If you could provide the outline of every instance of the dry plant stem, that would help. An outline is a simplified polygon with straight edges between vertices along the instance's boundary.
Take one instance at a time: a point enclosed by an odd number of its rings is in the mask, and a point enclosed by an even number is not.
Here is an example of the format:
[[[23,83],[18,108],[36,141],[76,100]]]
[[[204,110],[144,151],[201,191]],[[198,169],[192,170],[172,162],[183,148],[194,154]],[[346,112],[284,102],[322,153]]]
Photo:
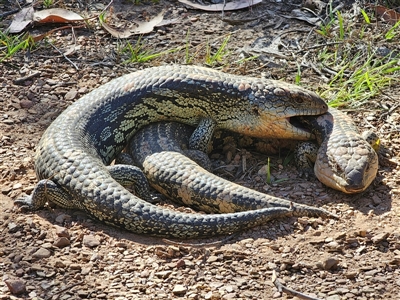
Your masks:
[[[21,9],[16,9],[14,10],[0,14],[0,19],[2,19],[8,16],[18,13],[20,10]]]
[[[37,71],[33,73],[23,77],[18,78],[13,81],[14,84],[18,85],[24,83],[25,81],[33,78],[40,75],[42,73],[39,71]]]
[[[55,46],[51,43],[49,44],[56,50],[69,62],[74,66],[76,70],[79,70],[78,66],[73,62],[63,53]]]
[[[343,42],[330,42],[328,43],[320,44],[309,47],[302,49],[299,50],[294,53],[296,54],[306,51],[315,49],[323,47],[332,45],[343,44]]]
[[[276,273],[274,269],[271,280],[272,282],[278,290],[279,292],[283,292],[289,295],[295,296],[299,298],[299,299],[312,300],[322,300],[319,298],[317,298],[309,296],[297,291],[286,287],[281,283],[279,281],[276,275]]]
[[[69,28],[84,28],[85,26],[86,25],[73,26],[67,25],[69,26],[65,26],[53,29],[49,31],[44,34],[43,34],[36,36],[32,37],[35,43],[36,42],[37,42],[48,36],[53,33],[57,31],[62,30]],[[88,20],[93,18],[89,18],[88,19],[84,19],[84,20]]]
[[[309,65],[317,74],[321,76],[321,77],[324,81],[324,82],[328,83],[329,81],[329,80],[317,67],[314,63],[309,63]]]

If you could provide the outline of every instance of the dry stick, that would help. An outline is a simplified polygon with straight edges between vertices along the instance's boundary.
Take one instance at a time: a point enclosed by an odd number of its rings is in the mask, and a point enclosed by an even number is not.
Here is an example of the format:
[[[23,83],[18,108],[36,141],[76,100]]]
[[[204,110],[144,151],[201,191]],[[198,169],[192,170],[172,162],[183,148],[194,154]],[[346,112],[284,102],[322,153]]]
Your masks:
[[[297,291],[286,287],[281,283],[278,281],[275,270],[274,269],[271,280],[272,282],[278,290],[278,291],[282,293],[283,292],[289,295],[295,296],[301,299],[310,300],[322,300],[319,298],[317,298],[309,296]]]
[[[310,50],[323,47],[326,46],[334,45],[339,44],[343,44],[343,42],[329,42],[331,43],[320,44],[309,47],[299,50],[295,52],[296,54],[299,53]]]
[[[64,58],[74,66],[76,70],[79,70],[78,66],[73,62],[63,53],[55,46],[51,43],[49,44],[62,55],[63,55]]]
[[[14,80],[13,79],[13,83],[18,85],[21,84],[27,80],[28,80],[40,75],[41,73],[40,71],[36,71],[36,72],[30,74],[26,76],[18,78]]]

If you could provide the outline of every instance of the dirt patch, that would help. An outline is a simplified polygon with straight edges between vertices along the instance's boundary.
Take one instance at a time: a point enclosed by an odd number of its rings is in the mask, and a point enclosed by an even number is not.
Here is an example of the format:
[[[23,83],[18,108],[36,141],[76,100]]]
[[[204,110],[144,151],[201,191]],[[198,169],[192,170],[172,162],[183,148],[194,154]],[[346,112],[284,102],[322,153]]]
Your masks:
[[[185,63],[188,58],[184,50],[170,53],[144,64],[123,64],[129,55],[119,51],[122,41],[111,38],[95,21],[90,29],[62,30],[52,35],[50,40],[54,47],[44,42],[31,52],[19,53],[0,66],[0,204],[2,208],[0,219],[0,269],[3,277],[0,283],[0,299],[13,299],[9,290],[23,292],[18,297],[29,299],[172,299],[252,299],[291,298],[278,292],[270,281],[274,270],[285,285],[301,292],[327,299],[397,299],[400,292],[400,140],[399,132],[400,112],[395,106],[400,90],[395,86],[360,109],[349,111],[361,129],[373,127],[380,137],[384,148],[380,154],[380,169],[376,180],[363,194],[348,196],[325,187],[317,181],[300,179],[292,165],[284,166],[282,157],[274,156],[272,176],[280,182],[268,185],[256,175],[265,160],[255,153],[238,152],[235,160],[240,166],[245,156],[250,171],[244,173],[233,167],[222,176],[275,196],[310,205],[321,206],[341,216],[340,220],[324,220],[308,218],[278,220],[213,244],[195,246],[190,244],[170,244],[162,239],[136,235],[92,220],[80,212],[49,208],[33,213],[19,213],[12,201],[22,193],[30,193],[37,182],[33,167],[35,147],[45,129],[69,104],[96,87],[116,77],[134,70],[165,63]],[[195,46],[208,44],[211,50],[216,51],[224,38],[230,33],[229,48],[231,62],[248,57],[249,52],[242,49],[258,40],[269,41],[280,35],[285,47],[312,47],[318,38],[307,23],[282,17],[290,13],[299,3],[267,2],[249,9],[225,14],[228,19],[246,19],[273,11],[266,17],[243,23],[223,22],[219,13],[207,13],[191,10],[176,2],[162,1],[158,4],[135,5],[126,3],[115,3],[113,20],[123,23],[136,19],[144,20],[155,15],[164,7],[169,18],[180,17],[180,25],[163,27],[142,38],[150,51],[159,52],[186,45],[189,31],[193,64],[205,64],[206,46],[198,50]],[[261,72],[267,77],[294,82],[298,64],[311,57],[306,55],[288,59],[275,54],[263,53],[261,59],[226,65],[218,61],[212,66],[232,73],[259,76]],[[312,89],[320,84],[322,78],[311,68],[302,68],[302,84]],[[66,0],[65,7],[90,14],[89,6]],[[72,46],[75,50],[68,56],[78,69],[56,50],[63,52]],[[21,82],[15,80],[37,71],[41,73]],[[44,32],[45,28],[33,28],[32,32]],[[381,113],[380,107],[394,108]],[[10,19],[4,19],[2,25],[7,25]],[[192,242],[199,243],[219,241],[215,240]]]

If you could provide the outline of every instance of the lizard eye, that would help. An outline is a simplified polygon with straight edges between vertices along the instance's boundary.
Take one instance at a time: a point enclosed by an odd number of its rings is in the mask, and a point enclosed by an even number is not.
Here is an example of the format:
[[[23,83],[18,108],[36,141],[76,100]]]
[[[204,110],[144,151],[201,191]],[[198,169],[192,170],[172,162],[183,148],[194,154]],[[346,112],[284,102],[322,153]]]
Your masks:
[[[294,97],[294,101],[297,103],[301,103],[300,104],[304,102],[304,100],[300,97]]]

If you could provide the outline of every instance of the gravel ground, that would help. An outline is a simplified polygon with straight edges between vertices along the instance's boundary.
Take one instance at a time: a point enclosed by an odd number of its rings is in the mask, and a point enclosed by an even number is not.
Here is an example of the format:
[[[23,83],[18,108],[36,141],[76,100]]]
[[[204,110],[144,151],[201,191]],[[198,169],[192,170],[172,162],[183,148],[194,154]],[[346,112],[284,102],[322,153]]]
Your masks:
[[[321,206],[339,215],[339,220],[305,218],[276,220],[268,224],[236,235],[209,240],[173,241],[137,235],[90,219],[84,213],[50,207],[33,213],[20,213],[12,201],[23,193],[31,193],[36,183],[33,162],[35,147],[46,127],[71,103],[94,88],[122,74],[153,65],[185,62],[185,51],[168,54],[144,64],[124,64],[125,54],[116,51],[123,41],[114,39],[93,20],[90,29],[60,30],[52,34],[50,40],[55,47],[43,42],[29,53],[21,52],[0,66],[0,229],[0,299],[273,299],[292,299],[290,295],[278,291],[271,280],[274,271],[282,285],[319,299],[400,299],[400,111],[398,107],[400,89],[395,85],[359,109],[348,110],[360,128],[373,128],[381,138],[383,148],[380,153],[380,168],[376,179],[367,191],[358,195],[346,195],[327,188],[317,181],[300,179],[290,163],[287,167],[279,155],[271,156],[273,180],[285,179],[268,186],[258,172],[265,163],[265,156],[239,149],[225,167],[223,176],[266,193],[310,205]],[[192,47],[208,43],[214,51],[226,34],[232,33],[228,45],[233,60],[238,60],[253,42],[280,36],[283,44],[290,46],[280,50],[286,57],[264,53],[262,60],[253,60],[243,64],[233,64],[228,67],[217,64],[212,67],[233,73],[267,77],[294,82],[297,70],[296,62],[302,62],[317,54],[318,50],[304,57],[291,57],[290,45],[297,41],[310,47],[316,44],[318,37],[307,23],[281,17],[296,8],[295,4],[266,2],[250,9],[224,14],[227,19],[242,19],[277,11],[258,20],[236,24],[222,22],[219,13],[191,10],[174,1],[162,1],[157,4],[134,5],[127,3],[114,3],[114,14],[111,20],[118,25],[134,19],[144,20],[156,15],[164,7],[167,11],[167,18],[180,18],[180,24],[162,27],[143,37],[149,47],[157,51],[186,46],[188,29]],[[311,68],[303,68],[301,84],[315,90],[323,79]],[[195,52],[193,63],[204,64],[205,49]],[[65,1],[63,6],[82,13],[77,2]],[[30,29],[34,33],[43,33],[55,27],[50,25]],[[191,211],[186,208],[177,208],[165,201],[164,207]],[[72,49],[67,59],[55,49],[65,52]],[[244,159],[248,172],[239,172]],[[1,4],[1,9],[10,10],[11,4]],[[5,28],[11,19],[6,18],[1,23]],[[376,110],[383,106],[390,110]]]

